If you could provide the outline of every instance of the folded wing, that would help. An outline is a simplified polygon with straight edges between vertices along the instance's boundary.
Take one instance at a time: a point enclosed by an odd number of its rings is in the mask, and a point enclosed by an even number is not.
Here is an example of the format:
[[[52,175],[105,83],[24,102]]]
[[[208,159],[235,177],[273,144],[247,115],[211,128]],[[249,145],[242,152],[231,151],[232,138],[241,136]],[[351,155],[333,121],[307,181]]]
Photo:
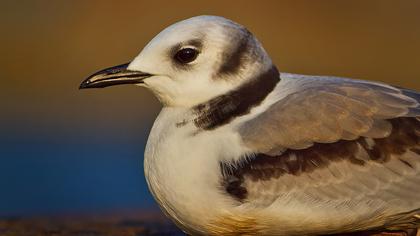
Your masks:
[[[223,182],[227,192],[243,203],[259,207],[281,206],[282,211],[286,211],[291,205],[293,214],[298,214],[299,206],[312,212],[317,212],[315,220],[334,223],[345,221],[351,231],[356,225],[359,229],[387,225],[419,224],[420,202],[420,94],[414,91],[394,87],[378,83],[330,77],[315,77],[286,74],[282,76],[282,82],[294,88],[284,89],[291,92],[271,105],[268,109],[240,126],[239,132],[245,145],[253,152],[239,164],[222,164]]]
[[[413,117],[420,116],[420,96],[417,92],[398,88],[383,84],[370,82],[332,77],[304,76],[289,74],[282,74],[282,80],[288,80],[287,86],[293,86],[288,95],[271,105],[268,110],[260,114],[255,118],[244,123],[239,130],[245,144],[252,149],[262,152],[278,154],[287,149],[301,149],[306,148],[316,143],[331,143],[341,140],[354,140],[361,136],[372,138],[384,138],[390,134],[392,127],[387,120],[398,117]]]

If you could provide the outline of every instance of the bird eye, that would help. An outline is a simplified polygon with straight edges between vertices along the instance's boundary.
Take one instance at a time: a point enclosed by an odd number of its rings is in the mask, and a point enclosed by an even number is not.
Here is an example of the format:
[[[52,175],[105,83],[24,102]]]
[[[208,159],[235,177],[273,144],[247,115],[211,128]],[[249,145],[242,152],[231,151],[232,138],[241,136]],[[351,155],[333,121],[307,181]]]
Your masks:
[[[192,48],[184,48],[180,50],[175,54],[175,59],[179,62],[183,64],[186,64],[191,62],[195,60],[198,54],[198,52],[196,49]]]

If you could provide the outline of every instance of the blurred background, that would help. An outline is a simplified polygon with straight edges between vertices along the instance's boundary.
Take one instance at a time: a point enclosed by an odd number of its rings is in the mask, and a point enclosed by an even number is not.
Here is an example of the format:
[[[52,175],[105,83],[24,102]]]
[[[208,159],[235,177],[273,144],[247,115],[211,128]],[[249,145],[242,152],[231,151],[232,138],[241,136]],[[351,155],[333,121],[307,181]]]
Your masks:
[[[137,1],[75,0],[71,1],[25,0],[2,0],[0,4],[0,98],[0,216],[48,215],[90,212],[111,212],[117,210],[149,210],[154,211],[158,209],[147,188],[142,167],[144,146],[151,126],[161,107],[157,100],[145,89],[133,86],[119,86],[106,89],[79,91],[78,86],[85,77],[100,69],[130,61],[155,34],[174,22],[197,15],[208,14],[224,16],[244,25],[259,38],[281,71],[306,74],[333,75],[379,81],[419,90],[420,86],[420,0],[388,1],[384,0],[322,1],[303,0],[277,1]]]

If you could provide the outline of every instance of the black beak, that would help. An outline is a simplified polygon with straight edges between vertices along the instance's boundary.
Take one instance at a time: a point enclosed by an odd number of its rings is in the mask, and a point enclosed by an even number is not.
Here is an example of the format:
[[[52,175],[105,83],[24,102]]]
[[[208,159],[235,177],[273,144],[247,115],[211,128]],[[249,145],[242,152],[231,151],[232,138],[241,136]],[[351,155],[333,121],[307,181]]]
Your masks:
[[[93,74],[81,83],[79,89],[94,88],[101,88],[115,85],[128,84],[136,84],[143,83],[143,80],[153,75],[144,72],[128,70],[127,67],[130,64],[128,63],[116,66],[99,71]]]

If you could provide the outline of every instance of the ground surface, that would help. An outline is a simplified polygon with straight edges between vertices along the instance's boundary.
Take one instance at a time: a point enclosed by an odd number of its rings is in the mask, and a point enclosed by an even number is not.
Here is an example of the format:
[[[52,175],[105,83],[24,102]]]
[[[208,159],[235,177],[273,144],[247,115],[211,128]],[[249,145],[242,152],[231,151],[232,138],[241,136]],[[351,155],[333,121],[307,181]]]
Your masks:
[[[137,212],[133,213],[118,213],[98,215],[79,215],[67,216],[45,217],[26,217],[22,218],[18,217],[0,218],[0,236],[148,236],[152,235],[157,236],[180,236],[185,235],[162,215],[156,212]],[[416,232],[413,231],[409,232],[371,232],[335,235],[333,236],[415,236]],[[417,235],[420,236],[420,231]]]
[[[173,236],[185,235],[180,231],[163,216],[157,213],[125,214],[119,213],[111,215],[94,215],[46,217],[35,217],[19,218],[17,217],[0,219],[0,236],[144,236],[152,235]]]

